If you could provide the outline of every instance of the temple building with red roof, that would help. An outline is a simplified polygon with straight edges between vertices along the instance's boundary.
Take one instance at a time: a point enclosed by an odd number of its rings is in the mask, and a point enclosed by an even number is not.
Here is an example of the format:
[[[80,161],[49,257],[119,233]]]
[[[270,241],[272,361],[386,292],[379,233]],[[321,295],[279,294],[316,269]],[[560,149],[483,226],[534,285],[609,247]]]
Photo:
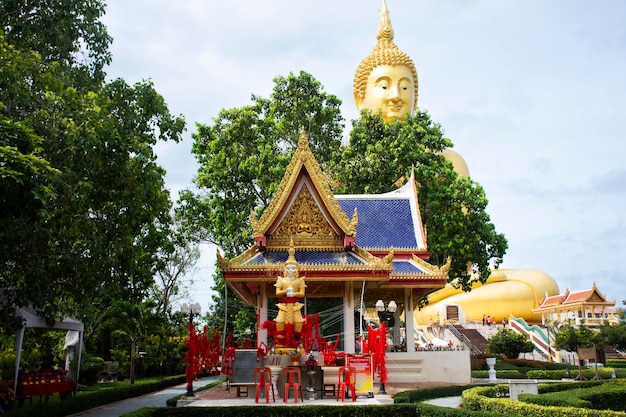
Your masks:
[[[594,282],[592,288],[580,291],[572,292],[568,289],[562,294],[551,296],[546,295],[538,307],[532,311],[541,314],[542,320],[542,324],[569,322],[578,326],[584,323],[587,327],[597,327],[614,318],[614,312],[615,300],[611,301],[607,301],[605,296],[598,290]]]

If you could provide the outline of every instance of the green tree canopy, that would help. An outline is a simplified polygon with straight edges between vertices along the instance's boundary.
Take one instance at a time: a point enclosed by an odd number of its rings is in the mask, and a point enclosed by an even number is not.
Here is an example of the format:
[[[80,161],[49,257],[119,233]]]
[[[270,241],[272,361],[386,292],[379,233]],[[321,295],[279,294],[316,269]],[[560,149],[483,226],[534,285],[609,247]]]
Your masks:
[[[489,339],[487,348],[490,353],[495,354],[502,354],[511,359],[517,359],[521,353],[528,353],[534,351],[534,345],[532,341],[530,341],[527,335],[520,334],[510,329],[501,329]]]
[[[6,39],[0,31],[0,156],[3,162],[2,197],[8,203],[1,212],[0,284],[6,298],[0,305],[4,319],[10,315],[13,305],[32,305],[50,318],[62,313],[71,313],[83,318],[89,316],[87,332],[113,300],[142,300],[152,285],[159,252],[169,231],[171,202],[164,184],[164,171],[157,163],[153,148],[159,140],[180,140],[185,124],[183,118],[171,115],[164,100],[155,90],[151,82],[141,82],[132,86],[121,80],[104,83],[102,69],[108,61],[108,36],[98,19],[104,6],[100,1],[78,2],[3,2],[0,11],[0,24],[9,35]],[[89,64],[79,60],[76,48],[88,48]],[[14,202],[27,202],[21,210]]]
[[[571,352],[576,352],[578,348],[592,347],[596,343],[601,344],[597,334],[583,323],[578,327],[571,325],[567,325],[563,327],[556,333],[554,345],[557,349],[570,351]]]
[[[250,211],[255,211],[258,215],[269,204],[296,146],[301,131],[306,131],[309,136],[312,151],[323,165],[341,144],[342,120],[339,109],[340,102],[335,96],[325,93],[320,83],[309,74],[302,72],[298,75],[274,78],[275,85],[269,100],[252,94],[252,104],[241,108],[223,109],[215,119],[212,126],[198,124],[192,151],[201,166],[195,181],[200,192],[185,191],[181,199],[181,212],[201,239],[215,243],[229,256],[233,256],[247,248],[252,237],[249,222]]]
[[[241,108],[223,109],[210,126],[198,124],[192,150],[201,166],[195,181],[198,188],[197,193],[189,190],[182,193],[178,210],[179,215],[186,220],[187,227],[194,231],[198,239],[216,244],[229,257],[235,256],[248,247],[252,238],[249,218],[251,211],[259,215],[269,204],[296,147],[300,132],[304,131],[308,133],[312,150],[322,164],[327,163],[330,157],[340,146],[343,123],[339,108],[340,102],[335,96],[325,93],[320,83],[304,71],[299,74],[274,78],[275,85],[269,100],[252,94],[252,104]],[[223,278],[219,273],[214,276],[216,296],[210,312],[212,328],[223,331],[222,327],[212,326],[218,323],[223,324],[226,313],[231,327],[234,322],[236,314],[247,309],[244,304],[229,293],[228,300],[223,299],[225,291]]]
[[[46,63],[59,62],[80,85],[100,84],[104,79],[104,69],[111,61],[111,55],[108,49],[112,40],[100,18],[105,12],[105,3],[98,0],[91,1],[59,0],[52,1],[46,0],[3,0],[0,4],[0,29],[4,31],[7,41],[20,50],[37,52]]]

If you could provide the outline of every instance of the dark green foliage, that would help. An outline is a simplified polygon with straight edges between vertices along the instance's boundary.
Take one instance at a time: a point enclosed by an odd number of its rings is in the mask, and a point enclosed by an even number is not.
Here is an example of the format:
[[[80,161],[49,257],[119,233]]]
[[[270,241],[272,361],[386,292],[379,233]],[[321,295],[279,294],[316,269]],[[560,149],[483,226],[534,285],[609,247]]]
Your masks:
[[[607,409],[618,411],[626,411],[626,387],[612,387],[594,391],[590,391],[581,393],[580,398],[583,400],[587,401],[591,404],[590,408],[598,409],[602,410]]]
[[[452,385],[450,386],[446,386],[422,388],[401,392],[394,395],[394,403],[414,403],[424,401],[429,399],[447,397],[456,396],[460,396],[464,390],[474,387],[476,385]]]
[[[578,348],[592,347],[596,342],[600,347],[601,343],[599,335],[598,334],[583,324],[579,327],[571,326],[566,326],[560,329],[555,336],[554,346],[558,349],[566,350],[572,352],[576,352]]]
[[[130,86],[120,79],[104,84],[103,68],[109,61],[107,49],[110,40],[99,19],[105,7],[101,1],[78,2],[72,1],[7,1],[0,4],[0,23],[7,36],[0,35],[0,154],[4,208],[0,213],[0,284],[5,296],[0,306],[3,325],[11,325],[7,320],[13,306],[33,305],[49,319],[67,313],[89,322],[115,299],[134,301],[143,298],[152,284],[158,250],[164,244],[171,204],[164,182],[164,171],[156,162],[153,146],[160,140],[179,140],[184,128],[184,119],[170,115],[164,100],[148,81]],[[86,47],[86,62],[76,52]],[[25,202],[22,208],[14,202]]]
[[[584,388],[579,385],[569,385],[569,389],[544,393],[540,391],[541,395],[532,395],[524,394],[519,396],[520,401],[546,406],[573,407],[603,410],[626,411],[626,402],[623,401],[626,396],[626,385],[616,386],[613,382],[598,384]]]
[[[521,353],[532,352],[534,349],[534,344],[529,340],[527,335],[520,334],[510,329],[500,329],[496,334],[489,339],[488,344],[488,352],[495,354],[501,354],[505,355],[510,359],[517,359]]]
[[[92,80],[98,82],[104,81],[104,67],[111,62],[111,55],[108,49],[112,39],[108,34],[104,25],[99,19],[104,14],[105,6],[104,2],[99,0],[91,1],[59,0],[52,1],[42,0],[3,0],[0,4],[0,30],[4,31],[6,38],[19,49],[36,51],[45,62],[58,62],[69,71],[74,72],[75,81]]]
[[[617,350],[622,351],[626,351],[626,321],[622,321],[617,324],[611,324],[607,322],[603,325],[601,329],[600,334],[607,344]]]
[[[607,366],[614,368],[626,368],[626,359],[607,359]]]
[[[562,392],[554,393],[541,395],[521,394],[519,395],[518,400],[523,402],[545,406],[565,407],[588,408],[592,408],[591,403],[576,396],[566,395]]]

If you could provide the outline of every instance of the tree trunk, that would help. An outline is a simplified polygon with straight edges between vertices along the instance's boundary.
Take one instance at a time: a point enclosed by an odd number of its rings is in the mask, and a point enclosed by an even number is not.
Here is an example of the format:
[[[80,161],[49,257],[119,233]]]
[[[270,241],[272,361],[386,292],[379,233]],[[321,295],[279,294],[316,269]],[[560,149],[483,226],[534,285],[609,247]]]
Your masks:
[[[130,365],[130,381],[131,385],[135,383],[135,358],[136,344],[135,340],[131,340],[131,344]]]

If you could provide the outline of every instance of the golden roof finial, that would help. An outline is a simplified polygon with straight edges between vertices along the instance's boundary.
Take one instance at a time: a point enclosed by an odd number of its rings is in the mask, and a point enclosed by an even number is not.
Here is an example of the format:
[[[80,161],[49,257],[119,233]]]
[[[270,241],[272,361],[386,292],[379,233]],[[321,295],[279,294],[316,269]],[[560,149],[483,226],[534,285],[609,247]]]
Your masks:
[[[295,258],[295,251],[293,239],[292,237],[290,240],[290,246],[288,250],[289,256],[286,262],[285,261],[285,266],[291,264],[297,265],[297,262]]]
[[[301,148],[305,148],[309,146],[308,136],[303,128],[300,135],[299,140],[298,147]]]

